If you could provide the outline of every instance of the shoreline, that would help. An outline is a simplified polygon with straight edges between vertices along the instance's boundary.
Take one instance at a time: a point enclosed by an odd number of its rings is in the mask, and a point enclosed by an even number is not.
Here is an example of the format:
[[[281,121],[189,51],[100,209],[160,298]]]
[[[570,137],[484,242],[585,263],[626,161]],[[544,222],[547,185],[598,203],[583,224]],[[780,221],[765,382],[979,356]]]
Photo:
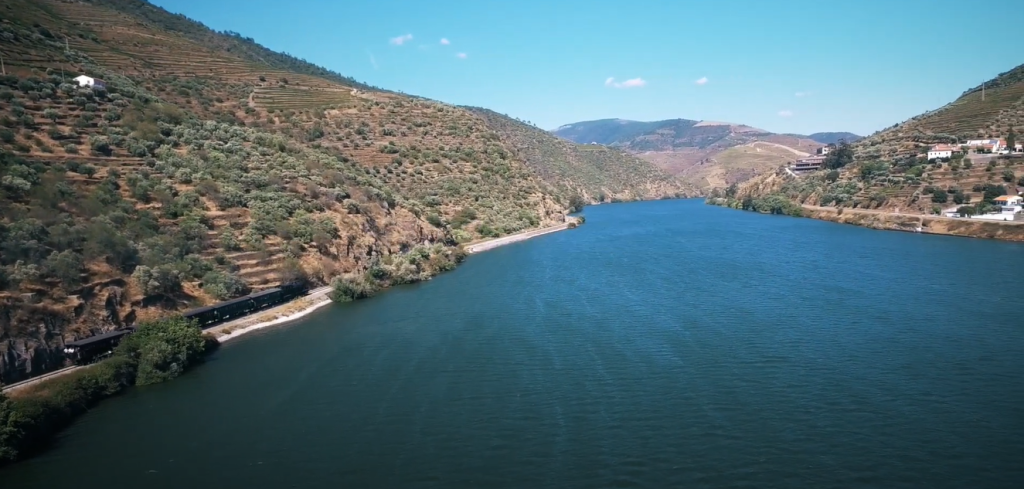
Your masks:
[[[566,223],[530,231],[523,232],[467,245],[466,244],[465,249],[468,254],[474,254],[486,251],[503,246],[527,240],[536,237],[568,229],[571,229],[571,225],[580,225],[580,219],[572,216],[567,216],[568,221]]]
[[[312,299],[311,303],[302,308],[297,311],[269,320],[246,325],[222,326],[223,330],[219,331],[215,331],[217,327],[203,333],[209,333],[215,335],[217,341],[223,344],[228,341],[242,336],[248,333],[262,329],[290,322],[301,318],[327,305],[333,304],[332,300],[325,296]],[[284,306],[297,306],[300,301],[305,300],[305,298],[290,304]],[[255,321],[261,321],[261,317],[251,319]]]
[[[1024,221],[988,221],[954,218],[934,215],[895,213],[871,209],[861,209],[826,207],[799,204],[801,214],[782,213],[794,217],[799,217],[841,224],[852,225],[876,230],[905,232],[923,234],[993,240],[1011,242],[1024,242]],[[736,202],[723,199],[706,199],[705,204],[747,212],[757,212],[751,210],[747,211],[733,206]]]

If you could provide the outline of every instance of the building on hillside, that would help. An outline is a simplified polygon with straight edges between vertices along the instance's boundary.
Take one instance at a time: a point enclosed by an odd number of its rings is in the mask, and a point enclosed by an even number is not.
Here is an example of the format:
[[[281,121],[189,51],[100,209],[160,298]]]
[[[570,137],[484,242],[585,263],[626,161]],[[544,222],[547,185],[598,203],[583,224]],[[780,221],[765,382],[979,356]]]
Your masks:
[[[1024,152],[1024,144],[1023,144],[1017,143],[1019,144],[1015,144],[1015,146],[1013,149],[1014,152]]]
[[[927,155],[927,159],[929,160],[946,158],[950,158],[954,152],[958,152],[958,148],[950,145],[943,144],[939,144],[934,146],[928,151]]]
[[[821,156],[827,155],[830,153],[831,149],[829,146],[825,146],[817,148],[816,153],[818,155],[823,155]]]
[[[1024,197],[1017,195],[1013,196],[1005,195],[993,199],[996,204],[1000,206],[1001,212],[1005,214],[1016,214],[1021,212],[1022,208],[1024,208]]]
[[[90,87],[96,89],[105,89],[106,85],[104,81],[100,79],[95,78],[84,75],[81,75],[73,79],[78,83],[80,87]]]
[[[997,139],[983,139],[981,140],[969,140],[964,143],[966,147],[977,150],[989,151],[993,152],[997,151],[1001,148],[1001,142]],[[1003,147],[1005,142],[1002,143]]]
[[[822,169],[825,158],[824,156],[814,156],[810,157],[804,158],[795,161],[791,167],[791,171],[798,172],[813,171]]]
[[[1024,186],[1017,186],[1016,189],[1017,195],[1022,196],[1024,196]]]

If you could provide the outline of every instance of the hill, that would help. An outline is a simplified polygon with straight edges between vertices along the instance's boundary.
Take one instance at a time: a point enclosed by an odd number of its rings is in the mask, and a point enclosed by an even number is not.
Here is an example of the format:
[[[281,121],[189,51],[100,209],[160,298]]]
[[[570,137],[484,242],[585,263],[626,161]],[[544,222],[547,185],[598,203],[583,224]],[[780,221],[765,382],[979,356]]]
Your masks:
[[[547,181],[573,193],[579,193],[597,201],[613,201],[658,198],[675,194],[682,196],[697,196],[697,190],[679,182],[651,163],[616,149],[598,145],[580,145],[560,139],[541,129],[520,123],[504,115],[483,108],[467,107],[468,110],[480,116],[490,128],[499,134],[504,142],[514,148],[517,156]]]
[[[940,108],[915,117],[864,138],[853,146],[859,158],[888,160],[917,155],[933,144],[942,143],[961,143],[970,139],[1005,138],[1011,127],[1017,128],[1024,127],[1024,64],[964,92],[954,101]]]
[[[619,119],[606,119],[566,124],[552,132],[559,137],[582,144],[600,144],[627,151],[655,164],[705,193],[719,185],[735,183],[811,152],[821,144],[806,137],[776,134],[746,125],[719,122],[676,119],[651,122],[642,122]],[[749,145],[756,142],[771,143],[766,145],[750,146],[750,150],[739,150],[720,156],[724,152],[733,148]],[[769,151],[780,158],[766,158],[767,154],[761,152],[772,145],[778,145]],[[785,146],[791,150],[776,151],[777,146]],[[727,161],[728,165],[720,166],[720,161]]]
[[[963,142],[970,138],[1008,138],[1012,128],[1019,133],[1024,115],[1024,65],[985,83],[984,101],[980,86],[967,91],[955,101],[941,108],[921,115],[832,152],[824,163],[835,168],[835,172],[821,171],[796,177],[783,171],[766,173],[744,183],[733,196],[724,196],[720,202],[738,206],[745,200],[755,208],[767,206],[776,209],[793,209],[792,204],[829,208],[870,210],[873,216],[899,212],[901,217],[936,215],[953,207],[975,215],[996,211],[994,199],[1002,195],[1016,195],[1018,186],[1024,187],[1024,159],[1019,155],[996,155],[976,152],[956,153],[950,158],[927,160],[926,151],[931,144],[941,142]],[[1020,239],[1019,233],[1002,232],[999,224],[979,225],[977,220],[957,220],[953,234],[1006,239]],[[838,215],[826,213],[823,218],[831,219]]]
[[[794,135],[796,137],[809,139],[825,145],[830,144],[838,144],[841,140],[850,143],[856,142],[864,137],[848,132],[818,132],[806,136]]]
[[[595,157],[575,145],[539,144],[548,158],[536,158],[535,129],[508,119],[498,123],[481,112],[381,90],[287,55],[273,52],[235,33],[216,33],[195,22],[137,0],[9,0],[0,26],[6,73],[0,79],[0,379],[10,382],[60,366],[63,343],[108,329],[299,279],[322,285],[340,276],[386,285],[416,281],[452,267],[461,257],[460,243],[561,222],[568,211],[604,193],[630,199],[677,195],[682,188],[665,174],[613,150]],[[102,90],[78,86],[72,78],[84,74],[106,82]]]

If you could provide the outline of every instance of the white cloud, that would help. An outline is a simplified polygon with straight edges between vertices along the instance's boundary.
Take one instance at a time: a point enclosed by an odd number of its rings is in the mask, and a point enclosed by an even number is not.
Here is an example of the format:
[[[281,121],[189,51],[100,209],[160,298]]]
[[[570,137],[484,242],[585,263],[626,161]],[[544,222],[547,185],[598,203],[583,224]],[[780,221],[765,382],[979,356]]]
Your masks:
[[[794,95],[797,97],[805,97],[811,95],[812,92],[806,91],[802,91],[800,92],[796,92]]]
[[[702,77],[698,79],[693,82],[697,85],[703,85],[707,84],[709,80],[708,79],[707,77]]]
[[[407,34],[392,38],[389,41],[391,44],[400,46],[409,41],[413,39],[413,34]]]
[[[465,53],[458,53],[456,56],[460,59],[465,59],[467,58],[467,54]]]
[[[622,89],[627,88],[637,88],[645,86],[647,82],[639,77],[631,79],[621,82],[616,82],[613,77],[610,77],[605,80],[605,86]]]
[[[450,45],[450,41],[446,38],[442,38],[440,41],[440,44],[443,45]]]
[[[374,69],[378,69],[378,64],[373,54],[372,53],[368,53],[370,62]]]
[[[777,113],[781,117],[790,117],[794,115],[794,112],[790,110],[782,110]]]

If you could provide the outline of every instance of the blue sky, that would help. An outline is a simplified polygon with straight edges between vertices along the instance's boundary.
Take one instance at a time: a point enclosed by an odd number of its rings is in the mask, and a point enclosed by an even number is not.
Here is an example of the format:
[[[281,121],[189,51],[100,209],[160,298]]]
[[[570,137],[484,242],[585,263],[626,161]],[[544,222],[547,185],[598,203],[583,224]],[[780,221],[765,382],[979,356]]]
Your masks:
[[[452,103],[485,107],[552,129],[565,123],[604,118],[647,120],[678,118],[744,123],[775,132],[851,131],[864,135],[952,101],[964,91],[1022,63],[1016,29],[999,20],[1024,14],[1014,0],[993,0],[984,5],[946,0],[773,1],[763,0],[702,1],[452,0],[245,0],[155,0],[157,5],[200,21],[217,30],[234,30],[272,49],[290,53],[372,85]]]

